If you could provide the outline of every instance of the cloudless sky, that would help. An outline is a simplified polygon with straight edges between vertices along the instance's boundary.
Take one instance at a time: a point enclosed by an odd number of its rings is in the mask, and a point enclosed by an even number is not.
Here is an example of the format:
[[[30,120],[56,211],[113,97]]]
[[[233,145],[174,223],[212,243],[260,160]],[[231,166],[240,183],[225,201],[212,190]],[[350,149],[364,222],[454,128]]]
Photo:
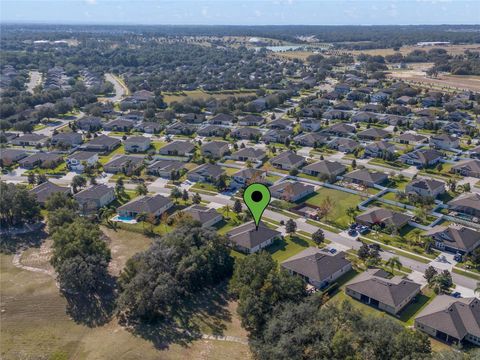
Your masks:
[[[143,24],[148,25],[171,24],[236,25],[296,25],[300,24],[321,25],[366,25],[419,24],[480,24],[480,0],[0,0],[0,22],[24,22],[67,24]]]

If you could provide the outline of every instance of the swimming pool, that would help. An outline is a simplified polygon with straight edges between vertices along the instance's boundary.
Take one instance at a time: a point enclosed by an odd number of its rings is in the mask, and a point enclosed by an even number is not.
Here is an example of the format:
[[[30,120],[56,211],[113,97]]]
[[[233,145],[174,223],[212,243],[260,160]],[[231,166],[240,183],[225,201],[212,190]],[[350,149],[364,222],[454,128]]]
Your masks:
[[[110,220],[114,221],[121,222],[129,224],[133,224],[137,223],[137,220],[131,217],[125,216],[116,215]]]

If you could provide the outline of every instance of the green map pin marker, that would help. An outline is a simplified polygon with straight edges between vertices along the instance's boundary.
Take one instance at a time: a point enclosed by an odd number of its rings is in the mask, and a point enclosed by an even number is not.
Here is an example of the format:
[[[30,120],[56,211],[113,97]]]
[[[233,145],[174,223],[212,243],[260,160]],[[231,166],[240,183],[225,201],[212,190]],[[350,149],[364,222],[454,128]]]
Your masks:
[[[254,219],[257,232],[258,230],[259,223],[263,213],[270,201],[271,195],[268,187],[263,184],[257,183],[253,183],[248,186],[245,190],[243,196],[244,201],[251,213]]]

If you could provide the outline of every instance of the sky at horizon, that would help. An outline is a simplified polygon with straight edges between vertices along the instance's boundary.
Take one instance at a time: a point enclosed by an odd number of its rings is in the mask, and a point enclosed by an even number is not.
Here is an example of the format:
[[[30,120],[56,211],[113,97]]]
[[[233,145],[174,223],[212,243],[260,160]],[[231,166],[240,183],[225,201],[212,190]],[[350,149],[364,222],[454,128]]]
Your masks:
[[[156,25],[385,25],[480,24],[480,0],[255,0],[90,0],[1,0],[0,5],[0,23],[96,24],[133,24]]]

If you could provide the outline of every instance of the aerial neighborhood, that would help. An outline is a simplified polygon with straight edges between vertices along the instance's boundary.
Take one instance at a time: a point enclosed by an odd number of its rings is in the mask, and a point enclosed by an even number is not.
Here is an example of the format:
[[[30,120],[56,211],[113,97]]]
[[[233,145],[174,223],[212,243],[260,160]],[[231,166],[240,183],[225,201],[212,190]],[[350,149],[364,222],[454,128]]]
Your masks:
[[[401,69],[428,60],[434,76],[454,60],[448,51],[436,46],[383,56],[324,47],[301,59],[295,51],[275,52],[271,41],[246,36],[180,35],[144,33],[110,33],[99,29],[98,40],[95,33],[69,32],[75,43],[31,42],[25,32],[9,31],[8,59],[2,62],[0,155],[1,175],[1,237],[12,238],[5,256],[14,256],[15,271],[34,269],[56,283],[55,296],[68,304],[68,314],[78,323],[84,321],[74,294],[88,293],[87,304],[110,290],[116,306],[100,328],[113,318],[143,341],[154,335],[144,333],[139,324],[157,324],[169,318],[171,330],[180,324],[177,316],[190,304],[209,300],[219,288],[227,292],[244,335],[259,358],[276,359],[282,342],[271,338],[288,318],[342,317],[342,312],[383,321],[397,334],[428,344],[421,354],[435,357],[435,346],[467,352],[480,346],[480,90],[411,81],[398,75]],[[272,198],[257,228],[243,201],[243,190],[253,182],[267,185]],[[12,326],[11,306],[6,304],[5,327]],[[32,60],[24,60],[18,49],[31,49]],[[317,358],[362,358],[322,353]],[[471,52],[458,54],[458,61],[470,61]],[[393,354],[373,359],[407,359]],[[293,305],[292,315],[278,310]],[[335,334],[335,341],[353,330]],[[194,333],[194,327],[183,332],[183,337]],[[355,336],[355,346],[367,340]],[[34,290],[30,292],[41,297],[44,290]],[[42,234],[42,240],[25,240]]]

